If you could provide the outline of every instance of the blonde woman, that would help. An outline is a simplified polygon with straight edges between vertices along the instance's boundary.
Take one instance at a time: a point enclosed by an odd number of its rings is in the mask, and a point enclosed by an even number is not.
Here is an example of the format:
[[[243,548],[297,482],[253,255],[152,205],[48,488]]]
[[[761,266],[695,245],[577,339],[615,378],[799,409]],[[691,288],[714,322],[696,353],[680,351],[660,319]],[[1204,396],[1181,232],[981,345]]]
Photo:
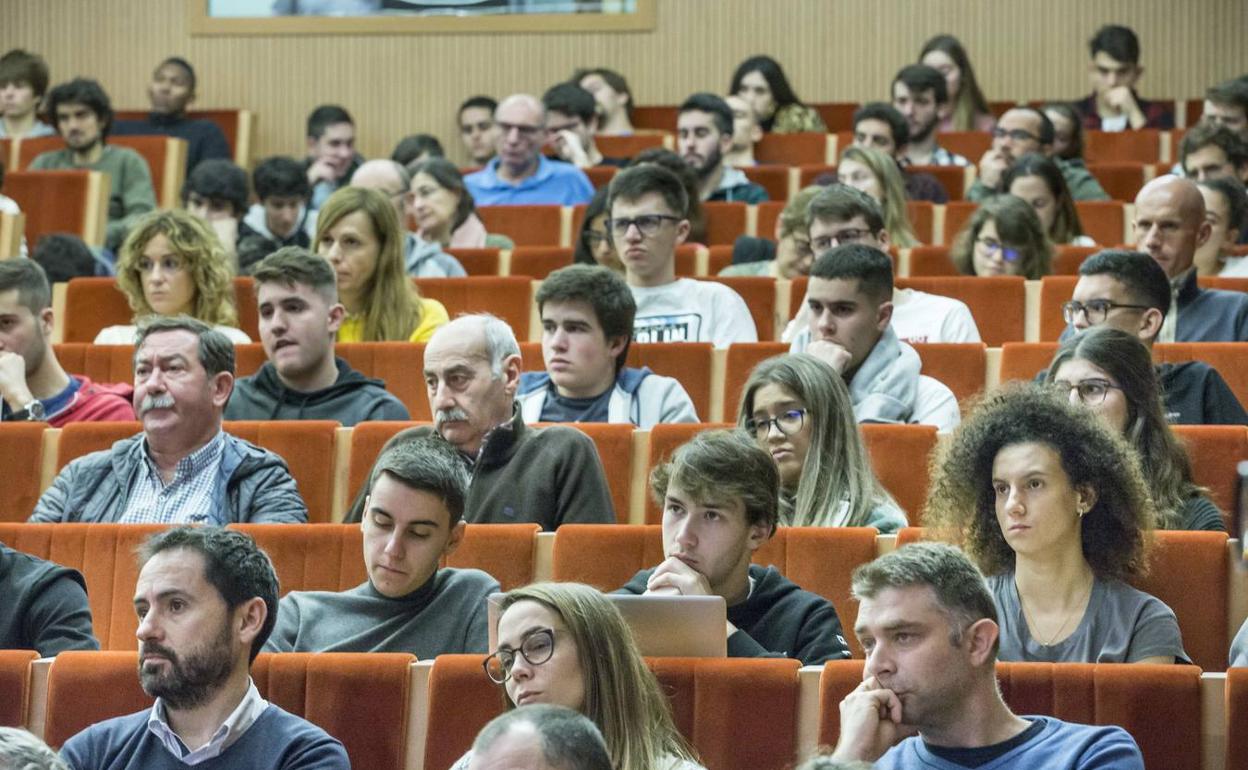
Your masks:
[[[214,326],[236,344],[251,343],[249,336],[236,327],[238,318],[234,300],[232,262],[217,236],[207,224],[183,210],[153,211],[137,220],[122,245],[117,266],[117,283],[134,313],[135,320],[154,315],[164,316],[187,315]],[[134,344],[137,324],[105,327],[97,335],[93,343],[104,345]]]
[[[891,244],[901,248],[909,248],[920,244],[908,220],[905,187],[900,168],[892,157],[876,149],[851,146],[842,153],[837,175],[840,182],[865,192],[877,201],[884,214],[885,228],[888,232]]]
[[[445,307],[435,300],[422,298],[406,274],[403,253],[404,236],[394,206],[382,192],[348,186],[335,192],[320,209],[317,222],[316,251],[329,261],[336,273],[339,297],[348,314],[337,334],[337,342],[386,341],[426,342],[436,328],[449,321]]]

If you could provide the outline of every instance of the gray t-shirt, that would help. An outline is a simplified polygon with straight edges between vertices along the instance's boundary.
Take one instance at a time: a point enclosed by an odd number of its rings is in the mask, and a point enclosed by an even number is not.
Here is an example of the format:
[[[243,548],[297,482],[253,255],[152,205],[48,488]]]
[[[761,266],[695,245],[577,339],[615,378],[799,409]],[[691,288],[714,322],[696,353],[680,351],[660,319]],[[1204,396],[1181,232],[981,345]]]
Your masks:
[[[1155,656],[1173,656],[1178,663],[1191,663],[1182,646],[1180,629],[1174,612],[1160,600],[1119,581],[1095,579],[1087,609],[1075,630],[1069,637],[1051,646],[1044,645],[1031,637],[1021,606],[1013,570],[986,579],[998,607],[1000,630],[1000,661],[1112,663],[1129,663]]]

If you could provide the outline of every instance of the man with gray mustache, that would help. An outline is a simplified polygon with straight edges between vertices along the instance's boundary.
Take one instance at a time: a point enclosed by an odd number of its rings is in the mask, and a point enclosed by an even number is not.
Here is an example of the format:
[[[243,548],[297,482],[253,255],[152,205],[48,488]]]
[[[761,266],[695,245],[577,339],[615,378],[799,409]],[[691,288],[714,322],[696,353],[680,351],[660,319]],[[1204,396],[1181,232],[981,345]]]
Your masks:
[[[283,458],[222,431],[223,412],[234,386],[234,350],[227,336],[188,316],[154,317],[139,326],[134,359],[134,405],[144,432],[114,444],[112,448],[78,458],[64,468],[38,502],[31,522],[80,522],[157,523],[225,525],[232,523],[305,523],[307,510]]]

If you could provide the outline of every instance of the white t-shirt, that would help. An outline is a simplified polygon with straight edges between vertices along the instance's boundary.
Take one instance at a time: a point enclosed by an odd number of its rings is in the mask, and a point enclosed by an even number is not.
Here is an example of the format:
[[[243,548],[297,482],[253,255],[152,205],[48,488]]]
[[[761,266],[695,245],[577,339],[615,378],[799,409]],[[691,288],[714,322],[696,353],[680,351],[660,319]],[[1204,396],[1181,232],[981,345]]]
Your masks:
[[[107,327],[101,330],[93,342],[98,345],[134,345],[138,327],[134,325],[118,325]],[[249,336],[238,328],[218,325],[213,328],[224,334],[235,344],[248,344],[252,342]]]
[[[757,331],[748,307],[740,295],[727,286],[713,282],[682,278],[660,287],[630,287],[637,305],[633,338],[638,343],[663,342],[711,342],[715,347],[725,348],[734,343],[758,342]]]
[[[931,294],[911,289],[895,288],[893,296],[894,307],[891,324],[898,337],[905,343],[973,343],[982,341],[973,317],[968,307],[961,301],[940,295]],[[810,339],[808,304],[803,301],[802,307],[786,329],[782,339],[792,344],[791,352],[803,352]]]
[[[1221,277],[1248,277],[1248,257],[1230,257],[1226,259],[1222,270],[1217,274]]]

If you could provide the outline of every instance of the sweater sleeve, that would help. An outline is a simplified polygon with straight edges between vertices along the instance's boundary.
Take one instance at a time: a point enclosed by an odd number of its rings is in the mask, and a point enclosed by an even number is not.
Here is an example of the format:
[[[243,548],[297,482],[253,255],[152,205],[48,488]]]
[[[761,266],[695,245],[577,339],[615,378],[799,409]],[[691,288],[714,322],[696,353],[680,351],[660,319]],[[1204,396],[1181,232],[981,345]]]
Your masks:
[[[342,743],[320,729],[309,723],[306,738],[292,747],[283,758],[280,770],[351,770],[351,765],[345,749]]]
[[[263,652],[295,652],[294,643],[296,639],[300,622],[298,605],[295,600],[297,592],[293,592],[281,598],[278,605],[276,622],[273,630],[263,648]]]
[[[616,516],[610,491],[605,478],[605,472],[595,446],[588,436],[572,428],[551,427],[545,430],[567,431],[574,435],[568,436],[558,480],[557,508],[553,513],[554,529],[565,523],[616,523]]]
[[[27,638],[42,657],[52,657],[66,650],[99,650],[99,645],[93,634],[92,619],[85,588],[72,575],[63,571],[44,586],[30,603],[25,622]]]
[[[137,153],[127,152],[123,157],[121,165],[121,179],[115,181],[121,197],[122,211],[121,218],[109,220],[106,229],[106,241],[113,249],[117,248],[134,222],[142,215],[156,209],[156,201],[151,177],[146,162]]]

